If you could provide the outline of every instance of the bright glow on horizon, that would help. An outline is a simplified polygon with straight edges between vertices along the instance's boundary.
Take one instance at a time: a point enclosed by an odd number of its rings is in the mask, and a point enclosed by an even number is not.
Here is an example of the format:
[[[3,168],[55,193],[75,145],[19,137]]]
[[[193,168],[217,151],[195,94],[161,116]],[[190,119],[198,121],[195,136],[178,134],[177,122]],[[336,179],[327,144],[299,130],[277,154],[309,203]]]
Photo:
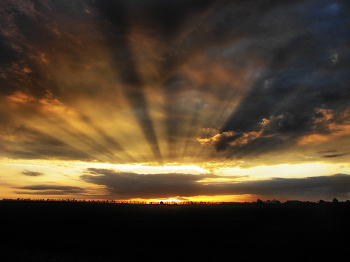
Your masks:
[[[260,166],[248,168],[223,168],[218,170],[218,173],[224,176],[238,175],[239,176],[248,176],[250,180],[255,179],[278,178],[301,178],[306,177],[321,176],[340,173],[350,173],[350,165],[347,163],[338,164],[322,163],[307,163],[303,164],[285,164],[269,166]]]
[[[35,191],[29,195],[19,188],[21,187],[44,184],[58,186],[67,185],[84,188],[86,192],[76,195],[52,195],[48,198],[62,198],[91,199],[114,199],[116,198],[109,194],[104,186],[92,184],[82,180],[80,176],[86,173],[89,168],[100,170],[113,170],[142,176],[142,175],[168,174],[211,175],[208,177],[200,178],[199,182],[207,185],[225,183],[264,180],[274,178],[298,178],[315,177],[331,175],[338,173],[350,173],[349,163],[339,164],[315,163],[288,165],[262,166],[243,169],[241,168],[230,168],[224,167],[220,169],[216,166],[214,174],[209,170],[193,165],[167,164],[163,166],[154,166],[138,164],[132,165],[128,164],[124,165],[119,165],[104,163],[69,161],[37,160],[3,160],[0,169],[2,175],[0,183],[2,198],[16,198],[20,197],[33,198],[41,198],[41,195],[36,195]],[[258,196],[248,194],[244,195],[240,195],[190,196],[175,196],[167,198],[147,199],[138,198],[139,201],[153,202],[162,201],[186,201],[235,202],[254,201]],[[38,176],[31,176],[25,175],[25,172],[33,172]]]
[[[139,198],[131,199],[130,201],[142,202],[146,202],[148,204],[152,203],[155,204],[162,202],[165,203],[172,203],[193,202],[211,202],[215,203],[224,202],[252,202],[256,201],[257,197],[253,195],[246,194],[244,195],[218,195],[208,196],[204,195],[189,197],[178,197],[150,199],[143,199]]]

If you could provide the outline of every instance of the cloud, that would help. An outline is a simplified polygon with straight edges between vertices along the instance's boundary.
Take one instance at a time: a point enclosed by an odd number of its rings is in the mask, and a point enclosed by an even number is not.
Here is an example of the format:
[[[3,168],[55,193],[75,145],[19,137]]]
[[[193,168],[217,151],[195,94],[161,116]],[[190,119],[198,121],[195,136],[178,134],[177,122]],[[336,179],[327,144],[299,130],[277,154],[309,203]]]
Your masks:
[[[338,128],[345,125],[345,121],[340,121],[340,115],[348,110],[350,77],[344,73],[349,69],[349,50],[346,44],[349,38],[349,34],[343,25],[347,15],[341,8],[348,11],[349,5],[342,1],[324,1],[319,5],[314,2],[297,4],[287,12],[294,13],[297,27],[302,23],[304,25],[303,29],[299,28],[290,35],[288,41],[279,42],[279,45],[273,45],[269,48],[262,48],[266,53],[270,52],[272,59],[263,72],[256,80],[248,94],[222,127],[220,134],[231,132],[247,134],[254,131],[264,131],[252,144],[264,138],[265,147],[268,152],[285,141],[290,148],[291,140],[298,138],[309,137],[309,141],[315,141],[309,136],[323,136],[327,139],[329,134],[339,132]],[[342,64],[333,64],[334,52],[341,54],[337,58],[342,57]],[[235,149],[229,156],[234,156],[240,152]],[[278,136],[279,143],[275,143]],[[275,139],[270,138],[275,135]]]
[[[165,198],[178,196],[183,197],[187,197],[199,195],[232,195],[249,194],[268,197],[277,197],[285,199],[303,199],[316,200],[322,198],[328,199],[332,197],[347,198],[350,194],[350,188],[347,186],[350,181],[350,175],[342,174],[337,174],[330,176],[324,176],[301,178],[276,178],[264,180],[249,181],[245,180],[240,180],[241,177],[231,177],[211,175],[194,175],[177,173],[167,174],[150,174],[144,175],[128,172],[120,172],[115,170],[90,168],[86,174],[81,175],[81,179],[86,182],[105,186],[109,192],[111,196],[122,199],[139,198]]]
[[[161,174],[152,174],[142,175],[130,172],[122,172],[109,169],[88,168],[86,174],[81,175],[81,179],[87,182],[99,185],[105,185],[111,195],[113,195],[119,198],[158,198],[179,196],[183,197],[197,195],[202,195],[206,193],[212,194],[210,187],[199,183],[200,180],[211,178],[220,178],[220,176],[210,175],[196,175],[179,173]],[[242,177],[232,176],[224,178],[234,180]]]
[[[333,195],[340,196],[344,198],[349,196],[350,190],[345,184],[350,180],[350,176],[345,174],[337,174],[330,176],[324,176],[301,178],[274,178],[270,180],[260,181],[256,181],[246,182],[241,185],[241,190],[252,192],[259,195],[278,195],[286,197],[297,197],[302,198],[315,199],[324,197],[329,198]]]
[[[196,182],[199,177],[188,174],[157,174],[141,175],[134,173],[117,172],[117,171],[105,169],[99,169],[89,168],[87,174],[82,175],[81,179],[87,182],[106,186],[110,193],[118,198],[135,198],[139,197],[142,198],[165,197],[178,196],[185,196],[188,194],[187,190],[194,191],[200,190]]]
[[[38,177],[36,176],[41,176],[45,175],[45,174],[41,172],[31,171],[26,170],[20,173],[27,176]]]
[[[336,154],[329,154],[323,155],[323,157],[330,158],[337,157],[339,157],[350,154],[348,153],[340,153]]]
[[[83,188],[74,186],[70,186],[52,185],[38,184],[40,185],[34,185],[18,187],[13,188],[20,189],[22,190],[15,193],[20,194],[24,194],[45,195],[64,195],[79,194],[84,193],[87,191]]]
[[[323,147],[323,151],[327,148],[336,146],[342,151],[347,150],[338,142],[346,139],[350,135],[349,108],[344,106],[342,109],[335,110],[323,108],[316,108],[311,112],[307,114],[296,114],[286,113],[278,115],[273,115],[268,118],[263,118],[254,126],[253,131],[247,132],[227,131],[216,134],[208,138],[196,138],[203,146],[211,146],[215,148],[217,152],[227,151],[224,155],[228,158],[247,158],[253,156],[265,155],[274,152],[282,151],[297,152],[302,149],[306,153],[309,149],[305,147],[312,145],[314,149]],[[341,154],[328,154],[322,156],[329,158],[346,155],[347,153]],[[314,154],[318,150],[314,150]]]
[[[3,128],[0,134],[3,138],[0,142],[0,146],[2,149],[1,155],[4,157],[10,157],[16,159],[53,159],[70,160],[74,159],[79,160],[92,160],[93,158],[80,150],[73,147],[49,135],[22,125],[18,126],[11,126]]]
[[[260,136],[261,132],[256,132],[242,133],[238,133],[230,131],[231,132],[223,132],[207,139],[203,139],[199,138],[197,140],[203,145],[211,145],[215,147],[215,148],[218,152],[223,151],[225,151],[228,147],[232,147],[237,146],[239,147],[244,145],[257,138]]]
[[[20,1],[4,0],[0,6],[0,126],[4,130],[24,128],[38,131],[38,135],[27,140],[12,133],[12,140],[2,133],[1,147],[5,156],[13,158],[33,158],[92,159],[107,162],[174,162],[188,159],[205,162],[211,159],[240,158],[265,155],[296,144],[303,147],[330,141],[329,135],[348,137],[349,133],[344,120],[340,122],[340,113],[349,108],[349,34],[345,24],[348,18],[349,4],[342,0],[304,1],[191,1],[129,1],[85,0],[70,2],[44,1]],[[58,143],[51,147],[40,140],[41,133],[45,141],[49,136]],[[202,144],[215,146],[204,148],[197,145],[197,136]]]

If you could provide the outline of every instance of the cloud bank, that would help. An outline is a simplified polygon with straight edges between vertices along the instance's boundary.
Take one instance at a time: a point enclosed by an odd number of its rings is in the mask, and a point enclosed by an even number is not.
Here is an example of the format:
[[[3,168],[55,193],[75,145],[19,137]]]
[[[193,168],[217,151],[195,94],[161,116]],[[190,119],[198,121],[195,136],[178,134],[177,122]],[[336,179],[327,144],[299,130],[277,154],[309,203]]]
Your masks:
[[[109,169],[103,169],[89,168],[85,174],[81,175],[81,179],[85,181],[93,184],[105,186],[111,196],[117,198],[123,199],[140,198],[165,198],[178,196],[187,197],[201,195],[236,195],[249,194],[269,198],[279,198],[284,200],[291,199],[307,199],[312,200],[337,198],[344,199],[348,199],[350,192],[350,176],[345,174],[337,174],[329,176],[324,176],[300,178],[276,178],[265,180],[245,181],[239,179],[242,177],[232,177],[213,175],[196,175],[176,173],[168,174],[152,174],[142,175],[130,172],[122,172]],[[224,182],[219,180],[225,178]]]

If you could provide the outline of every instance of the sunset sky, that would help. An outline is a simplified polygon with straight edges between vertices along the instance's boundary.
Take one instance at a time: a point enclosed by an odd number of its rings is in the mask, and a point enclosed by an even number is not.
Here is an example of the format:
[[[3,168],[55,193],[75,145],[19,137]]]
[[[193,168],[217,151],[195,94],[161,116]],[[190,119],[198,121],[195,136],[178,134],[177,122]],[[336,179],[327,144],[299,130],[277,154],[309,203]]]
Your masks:
[[[253,201],[257,199],[302,200],[350,200],[350,2],[346,0],[131,0],[0,0],[0,198],[55,198],[137,200]]]

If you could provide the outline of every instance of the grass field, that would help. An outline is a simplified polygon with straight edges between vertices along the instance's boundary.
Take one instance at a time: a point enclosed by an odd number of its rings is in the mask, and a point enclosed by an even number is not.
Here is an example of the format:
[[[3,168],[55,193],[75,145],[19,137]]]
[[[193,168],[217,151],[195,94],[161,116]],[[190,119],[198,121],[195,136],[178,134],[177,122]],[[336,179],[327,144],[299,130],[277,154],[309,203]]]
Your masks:
[[[0,201],[1,243],[0,249],[2,261],[149,261],[157,260],[174,261],[340,261],[343,256],[347,257],[350,228],[350,203],[336,203],[289,205],[285,204],[267,205],[173,205],[143,205],[66,202],[38,202]]]

